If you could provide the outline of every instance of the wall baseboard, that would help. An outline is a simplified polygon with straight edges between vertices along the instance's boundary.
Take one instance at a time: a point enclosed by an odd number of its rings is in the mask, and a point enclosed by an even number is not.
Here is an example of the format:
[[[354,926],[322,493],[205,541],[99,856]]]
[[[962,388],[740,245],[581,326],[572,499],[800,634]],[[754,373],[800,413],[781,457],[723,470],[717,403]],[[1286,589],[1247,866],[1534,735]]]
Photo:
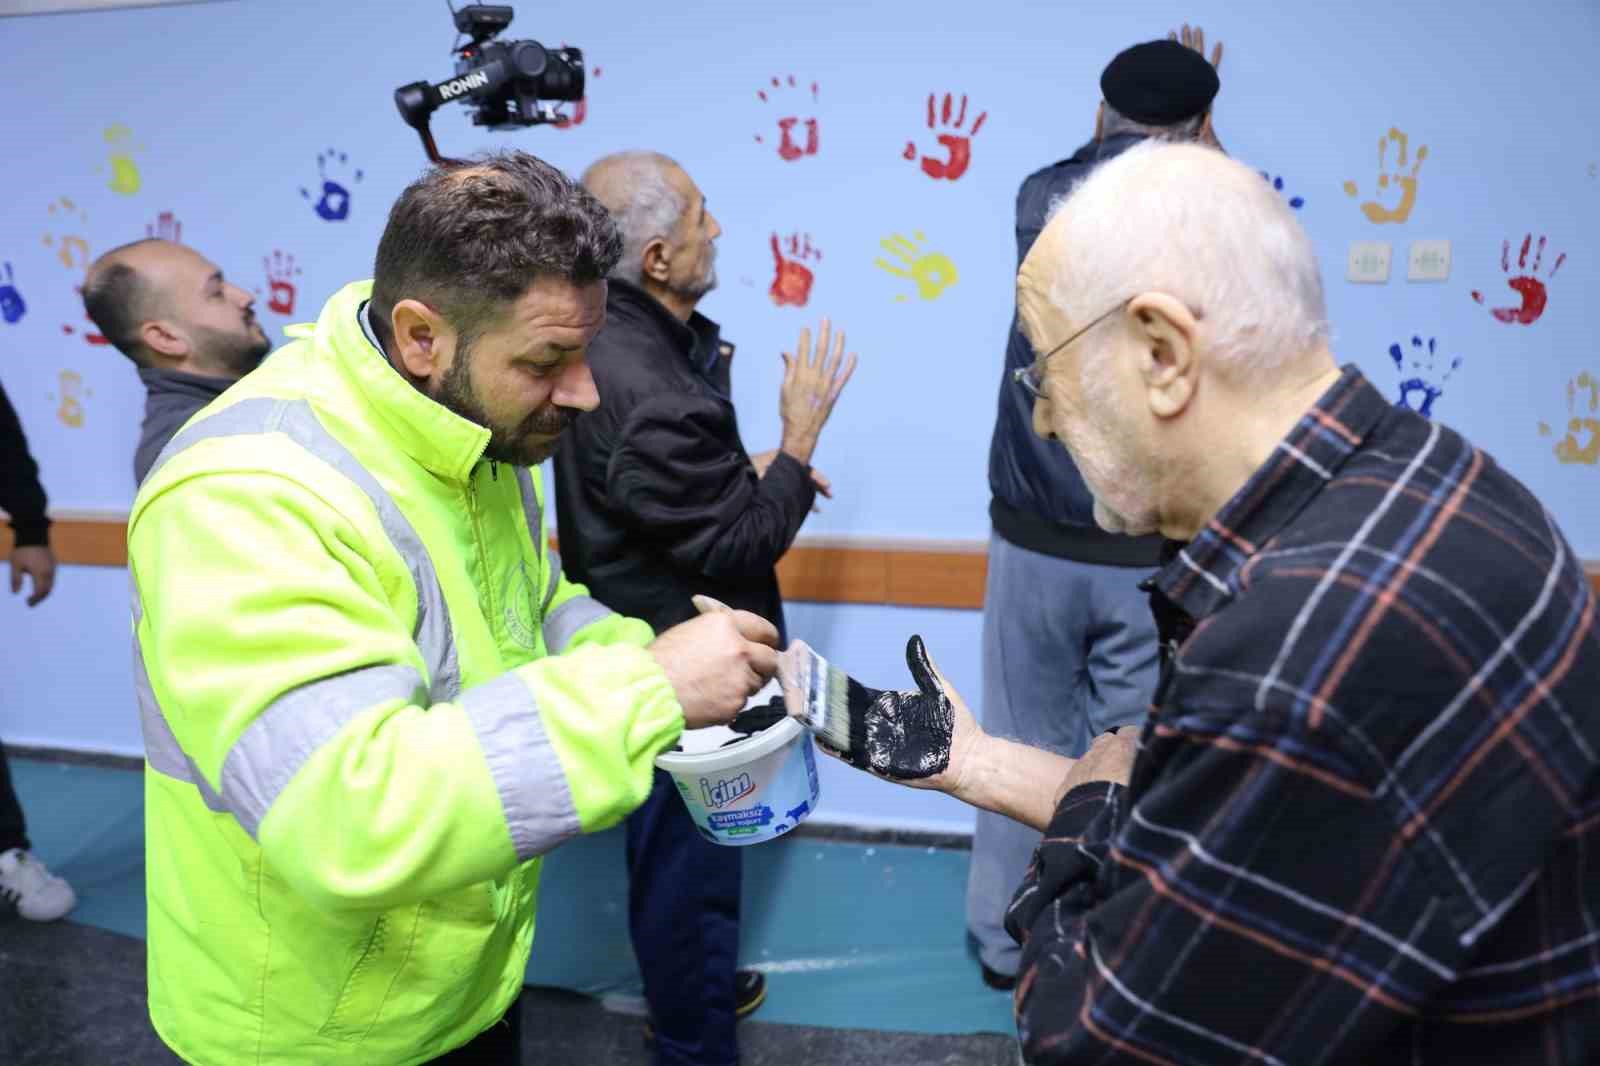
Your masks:
[[[987,565],[987,541],[857,537],[801,537],[777,566],[782,594],[788,601],[977,610],[983,606]],[[58,558],[65,565],[126,567],[126,516],[105,512],[53,512],[52,543]],[[1592,586],[1600,594],[1600,559],[1585,562]],[[9,557],[11,537],[8,529],[0,534],[0,561]]]

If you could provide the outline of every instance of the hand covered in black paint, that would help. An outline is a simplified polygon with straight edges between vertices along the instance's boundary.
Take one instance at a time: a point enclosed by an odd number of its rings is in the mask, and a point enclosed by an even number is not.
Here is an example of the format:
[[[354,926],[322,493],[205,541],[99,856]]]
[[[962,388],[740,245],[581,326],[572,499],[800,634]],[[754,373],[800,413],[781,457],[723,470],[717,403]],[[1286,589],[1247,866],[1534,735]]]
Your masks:
[[[918,690],[878,690],[850,681],[848,698],[852,719],[852,750],[847,753],[836,750],[819,737],[819,746],[861,769],[913,787],[950,791],[963,765],[966,752],[981,733],[970,711],[935,667],[920,636],[911,637],[906,648],[907,664]]]

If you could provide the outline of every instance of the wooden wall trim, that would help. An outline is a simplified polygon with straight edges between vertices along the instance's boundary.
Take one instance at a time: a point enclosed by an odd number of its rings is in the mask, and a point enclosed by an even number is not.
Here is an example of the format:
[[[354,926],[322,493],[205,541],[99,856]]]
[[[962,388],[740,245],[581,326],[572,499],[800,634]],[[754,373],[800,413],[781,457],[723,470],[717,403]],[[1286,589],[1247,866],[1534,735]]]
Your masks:
[[[982,608],[986,574],[986,542],[852,537],[801,537],[777,567],[784,597],[791,601],[925,607],[971,610]],[[52,512],[51,544],[62,564],[114,567],[126,566],[125,515],[90,511]],[[1592,584],[1600,594],[1600,559],[1584,563]],[[10,558],[11,537],[8,526],[0,537],[0,559]]]

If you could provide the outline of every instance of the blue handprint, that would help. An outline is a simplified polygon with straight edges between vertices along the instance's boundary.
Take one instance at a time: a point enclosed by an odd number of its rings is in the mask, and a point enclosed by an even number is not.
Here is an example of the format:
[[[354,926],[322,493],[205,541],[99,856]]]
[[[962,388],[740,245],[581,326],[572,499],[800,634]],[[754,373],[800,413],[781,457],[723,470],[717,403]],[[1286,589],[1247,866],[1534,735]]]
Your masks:
[[[1271,184],[1274,189],[1281,194],[1284,192],[1284,179],[1280,176],[1271,176],[1267,171],[1260,171],[1261,176]],[[1288,199],[1289,206],[1295,210],[1300,210],[1304,205],[1305,201],[1303,197],[1291,195]]]
[[[331,148],[317,156],[319,174],[322,180],[321,195],[314,205],[314,209],[318,216],[327,221],[341,221],[348,217],[350,202],[350,193],[344,185],[330,177],[329,166],[335,164],[340,172],[348,166],[348,157],[346,153]],[[351,184],[360,183],[364,174],[358,167],[349,180]],[[301,187],[302,198],[312,200],[311,190]],[[336,171],[336,176],[343,176]]]
[[[1410,373],[1406,370],[1407,359],[1398,342],[1390,346],[1389,355],[1401,376],[1396,404],[1401,407],[1414,410],[1425,417],[1431,417],[1432,404],[1443,394],[1443,386],[1464,361],[1461,357],[1454,358],[1442,376],[1438,376],[1435,365],[1436,338],[1429,338],[1425,345],[1421,337],[1415,335],[1411,338]]]
[[[8,324],[15,324],[26,314],[26,304],[14,285],[14,277],[11,262],[5,262],[0,277],[0,317]]]

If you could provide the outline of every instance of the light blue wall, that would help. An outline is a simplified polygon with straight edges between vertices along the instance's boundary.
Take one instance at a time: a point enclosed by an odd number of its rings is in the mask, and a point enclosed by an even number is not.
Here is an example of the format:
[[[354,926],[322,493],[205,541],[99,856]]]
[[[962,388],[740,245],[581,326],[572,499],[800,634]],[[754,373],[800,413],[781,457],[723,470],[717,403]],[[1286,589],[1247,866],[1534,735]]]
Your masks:
[[[1553,452],[1569,416],[1567,381],[1600,365],[1581,309],[1595,300],[1600,229],[1600,137],[1593,119],[1600,12],[1590,0],[1547,1],[1520,13],[1486,4],[1358,2],[1318,6],[1263,3],[1099,5],[1093,12],[1044,3],[706,3],[670,12],[656,4],[547,2],[519,4],[513,35],[581,45],[598,68],[583,126],[485,135],[452,108],[438,115],[436,132],[447,155],[489,147],[525,147],[575,172],[603,151],[650,146],[676,154],[706,190],[723,227],[720,288],[704,305],[739,345],[735,391],[751,447],[775,445],[778,352],[822,312],[844,324],[863,361],[816,458],[838,491],[806,533],[949,538],[985,537],[985,464],[999,357],[1010,312],[1012,197],[1023,174],[1069,153],[1091,130],[1098,69],[1119,48],[1193,18],[1227,43],[1217,127],[1232,154],[1283,177],[1322,256],[1338,353],[1392,390],[1391,343],[1438,337],[1440,369],[1462,357],[1434,414],[1468,433],[1540,494],[1583,556],[1600,556],[1596,466],[1560,463]],[[7,164],[0,168],[0,263],[28,305],[20,322],[0,322],[0,377],[24,417],[56,507],[121,509],[132,499],[129,465],[142,399],[130,366],[107,348],[86,346],[73,285],[82,275],[56,258],[64,237],[83,237],[92,254],[136,236],[171,211],[190,242],[263,294],[261,316],[276,335],[290,318],[267,311],[264,259],[277,249],[296,257],[297,321],[341,283],[366,274],[387,204],[422,165],[420,147],[389,101],[394,86],[450,73],[448,14],[437,0],[238,0],[181,7],[0,20]],[[138,744],[128,700],[122,575],[73,567],[43,609],[0,608],[0,733],[20,740],[130,749]],[[965,692],[978,692],[976,614],[796,605],[792,627],[872,681],[896,682],[905,635],[919,629]],[[1340,187],[1348,179],[1373,194],[1379,139],[1395,125],[1429,149],[1407,223],[1373,225]],[[1565,252],[1544,316],[1531,326],[1499,324],[1468,294],[1480,288],[1493,306],[1510,297],[1499,263],[1502,241],[1549,235],[1543,274]],[[968,95],[968,124],[988,112],[964,178],[934,182],[901,155],[908,139],[929,150],[928,93]],[[957,265],[960,280],[932,301],[894,299],[910,285],[875,267],[881,237],[919,232]],[[956,823],[962,813],[929,797],[830,776],[831,805],[848,816]],[[805,232],[822,252],[809,307],[774,307],[769,235]],[[352,205],[345,221],[322,221],[299,190],[318,186],[317,154],[331,148],[346,154]],[[1398,276],[1382,287],[1344,282],[1346,248],[1358,238],[1392,242]],[[1420,237],[1453,241],[1453,276],[1444,284],[1406,284],[1404,253]],[[774,152],[779,114],[818,119],[820,152],[785,163]],[[109,154],[130,149],[142,186],[130,196],[112,190]],[[82,426],[60,420],[64,370],[81,376]],[[792,72],[799,86],[762,101],[756,91]],[[132,139],[108,145],[104,130],[125,125]]]

